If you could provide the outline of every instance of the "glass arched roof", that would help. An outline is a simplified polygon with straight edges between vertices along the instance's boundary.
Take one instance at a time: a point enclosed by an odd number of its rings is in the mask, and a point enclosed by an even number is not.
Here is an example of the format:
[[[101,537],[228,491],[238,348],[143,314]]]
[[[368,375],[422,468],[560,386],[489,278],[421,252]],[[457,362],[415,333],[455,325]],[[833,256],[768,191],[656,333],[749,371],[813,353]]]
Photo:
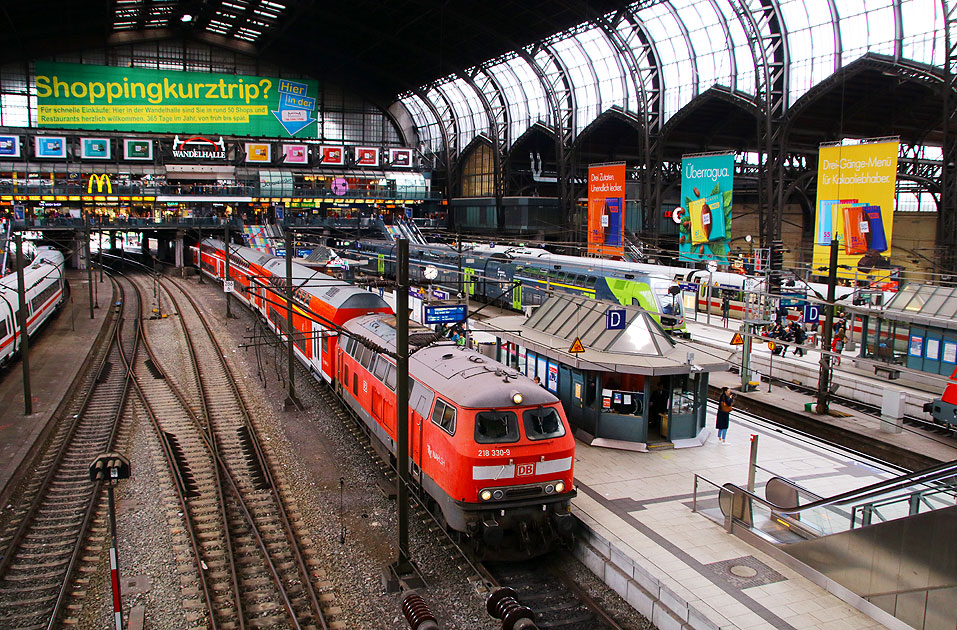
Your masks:
[[[721,86],[755,99],[762,62],[756,59],[746,33],[756,25],[762,29],[767,22],[749,18],[742,6],[763,4],[753,0],[664,0],[650,3],[646,0],[632,4],[622,20],[609,15],[604,26],[589,23],[551,37],[536,48],[527,47],[528,54],[511,54],[485,63],[478,69],[491,74],[504,94],[508,112],[507,143],[513,142],[537,121],[555,128],[555,114],[548,95],[551,85],[571,85],[574,97],[561,102],[574,104],[574,136],[611,106],[641,115],[641,88],[652,90],[655,75],[661,90],[661,125],[708,88]],[[878,53],[939,67],[944,63],[943,36],[944,19],[939,0],[776,0],[783,26],[788,60],[787,107],[836,71],[868,53]],[[487,115],[473,88],[460,78],[453,75],[432,83],[427,93],[433,99],[440,91],[446,102],[433,101],[440,113],[450,104],[456,118],[458,150],[478,134],[492,136]],[[413,95],[402,95],[399,100],[406,105],[419,128],[423,143],[438,151],[443,141],[433,114]]]

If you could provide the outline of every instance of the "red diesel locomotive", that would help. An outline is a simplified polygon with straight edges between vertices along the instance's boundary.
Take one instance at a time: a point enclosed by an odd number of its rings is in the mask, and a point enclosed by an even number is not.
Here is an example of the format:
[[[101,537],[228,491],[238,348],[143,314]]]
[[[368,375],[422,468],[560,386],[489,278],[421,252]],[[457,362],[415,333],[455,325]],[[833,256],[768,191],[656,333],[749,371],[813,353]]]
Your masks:
[[[522,375],[477,353],[442,340],[431,330],[410,322],[409,401],[410,475],[417,488],[451,530],[469,535],[474,547],[489,556],[534,555],[547,551],[556,540],[570,536],[574,527],[569,507],[573,492],[574,440],[558,398]],[[395,315],[379,296],[332,277],[294,264],[293,338],[297,357],[317,377],[330,382],[338,395],[363,421],[381,458],[394,461],[396,421],[396,366],[389,354],[395,349]],[[260,313],[278,334],[286,335],[285,260],[244,247],[230,246],[230,273],[238,298]],[[193,252],[202,272],[221,280],[224,276],[223,242],[207,239]]]

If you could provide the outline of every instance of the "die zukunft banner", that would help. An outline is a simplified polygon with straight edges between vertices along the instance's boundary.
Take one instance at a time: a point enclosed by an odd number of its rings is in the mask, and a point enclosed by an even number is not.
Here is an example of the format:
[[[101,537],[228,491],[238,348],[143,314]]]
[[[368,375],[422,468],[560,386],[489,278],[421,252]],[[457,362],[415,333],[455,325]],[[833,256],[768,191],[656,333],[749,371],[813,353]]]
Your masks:
[[[679,260],[688,261],[713,260],[726,263],[731,235],[733,179],[734,169],[734,153],[683,156],[681,188],[682,208],[679,224]]]
[[[891,267],[890,262],[899,141],[866,141],[853,145],[821,146],[819,150],[817,201],[812,264],[814,274],[827,276],[832,239],[839,242],[837,277],[882,283],[891,281]]]
[[[588,171],[588,253],[600,256],[622,258],[624,251],[624,206],[626,167],[625,163],[590,165]]]
[[[38,126],[65,129],[92,129],[168,133],[196,133],[264,137],[318,137],[316,113],[318,86],[317,81],[195,72],[186,72],[47,62],[37,62],[35,81]]]

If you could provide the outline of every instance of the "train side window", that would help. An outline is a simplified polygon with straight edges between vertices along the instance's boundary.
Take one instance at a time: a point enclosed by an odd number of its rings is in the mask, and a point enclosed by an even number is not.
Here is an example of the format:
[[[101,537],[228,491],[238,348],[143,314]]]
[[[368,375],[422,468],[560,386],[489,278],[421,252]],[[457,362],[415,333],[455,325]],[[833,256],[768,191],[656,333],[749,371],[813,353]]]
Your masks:
[[[523,420],[526,437],[530,440],[535,440],[548,439],[560,437],[565,434],[564,426],[558,413],[554,408],[538,407],[540,408],[525,410],[523,413]]]
[[[517,418],[514,412],[508,411],[484,411],[476,414],[475,427],[475,442],[484,444],[495,443],[508,443],[518,441],[519,437]]]
[[[388,387],[394,392],[396,388],[397,374],[396,367],[390,364],[386,376],[385,382]]]
[[[378,356],[375,364],[373,372],[376,378],[385,383],[386,376],[390,365],[388,361],[382,356]]]
[[[328,332],[324,331],[321,334],[321,343],[322,353],[326,355],[329,351],[329,341]]]
[[[373,356],[373,352],[369,347],[360,344],[358,350],[356,358],[361,365],[368,370],[370,368]]]
[[[0,339],[7,337],[9,331],[7,321],[8,320],[4,319],[0,321]]]
[[[587,279],[586,286],[590,288],[594,288],[596,285],[597,281],[597,277],[591,276],[590,275]]]
[[[346,353],[347,353],[351,356],[354,356],[354,351],[356,344],[356,340],[352,337],[346,337],[346,343],[344,348]]]
[[[353,392],[354,396],[358,397],[358,374],[354,372],[353,375]]]
[[[455,420],[456,412],[455,408],[441,400],[437,400],[435,406],[432,416],[432,422],[451,435],[455,434]]]

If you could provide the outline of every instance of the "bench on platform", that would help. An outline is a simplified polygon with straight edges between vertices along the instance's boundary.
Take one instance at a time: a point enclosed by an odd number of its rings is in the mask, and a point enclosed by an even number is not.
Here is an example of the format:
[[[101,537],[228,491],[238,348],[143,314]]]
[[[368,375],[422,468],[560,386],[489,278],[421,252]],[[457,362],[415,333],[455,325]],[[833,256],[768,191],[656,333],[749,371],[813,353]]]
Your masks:
[[[876,375],[884,375],[890,380],[895,380],[900,378],[901,374],[901,370],[889,365],[875,365],[874,370]]]

